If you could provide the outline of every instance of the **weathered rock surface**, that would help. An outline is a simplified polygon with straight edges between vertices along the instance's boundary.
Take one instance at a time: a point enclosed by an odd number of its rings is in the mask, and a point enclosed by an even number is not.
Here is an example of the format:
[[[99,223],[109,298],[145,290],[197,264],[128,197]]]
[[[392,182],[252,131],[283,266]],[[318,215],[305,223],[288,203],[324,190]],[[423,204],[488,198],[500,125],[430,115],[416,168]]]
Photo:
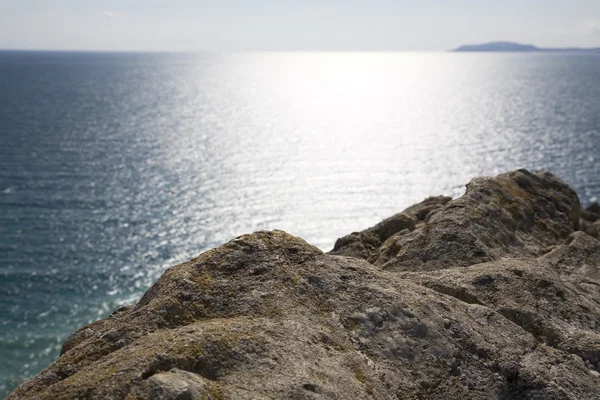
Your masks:
[[[594,202],[585,209],[581,211],[580,216],[580,229],[585,232],[589,235],[593,237],[600,239],[600,203]]]
[[[337,240],[330,254],[335,255],[341,255],[367,259],[377,255],[378,249],[387,239],[394,235],[404,235],[414,230],[417,223],[417,219],[406,213],[399,213],[383,221],[372,227],[360,232],[354,232],[344,237]]]
[[[571,232],[579,227],[579,201],[576,193],[563,182],[547,172],[533,174],[523,169],[491,178],[479,178],[471,181],[464,196],[447,204],[442,211],[435,214],[423,228],[403,236],[390,238],[382,247],[374,264],[384,269],[405,270],[433,270],[493,261],[505,256],[518,257],[536,257],[548,247],[565,240]]]
[[[580,212],[578,198],[572,189],[549,173],[519,170],[493,178],[477,178],[469,184],[466,194],[459,199],[431,198],[364,231],[339,239],[331,254],[326,254],[302,240],[280,231],[260,232],[243,236],[167,271],[136,305],[119,310],[107,318],[80,329],[65,342],[60,358],[49,368],[15,390],[8,399],[86,399],[582,399],[600,399],[600,241],[577,229],[590,211]]]

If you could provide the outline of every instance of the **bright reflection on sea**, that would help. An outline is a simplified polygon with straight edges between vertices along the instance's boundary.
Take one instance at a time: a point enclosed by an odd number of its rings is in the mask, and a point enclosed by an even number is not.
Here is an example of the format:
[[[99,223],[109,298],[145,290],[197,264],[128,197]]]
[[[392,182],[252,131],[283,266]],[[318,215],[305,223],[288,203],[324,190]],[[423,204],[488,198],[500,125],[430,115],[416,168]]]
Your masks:
[[[458,195],[471,177],[483,174],[494,174],[517,167],[550,168],[563,175],[573,170],[574,145],[564,146],[576,129],[579,134],[597,134],[593,127],[586,133],[570,125],[586,120],[573,115],[573,104],[566,104],[563,90],[574,92],[571,99],[585,89],[567,81],[564,88],[550,76],[545,81],[543,65],[560,59],[530,59],[530,64],[523,63],[523,56],[493,55],[485,57],[458,55],[383,53],[291,53],[287,54],[238,54],[219,56],[219,80],[206,73],[205,65],[185,71],[177,90],[179,95],[165,112],[180,123],[161,137],[164,162],[173,173],[187,183],[195,198],[212,199],[216,243],[247,231],[279,227],[306,238],[324,249],[330,247],[335,237],[370,224],[428,195],[441,193]],[[208,204],[189,202],[201,214]],[[560,115],[559,107],[568,106]]]
[[[495,174],[520,167],[550,169],[576,187],[584,203],[600,195],[600,173],[597,161],[600,144],[600,60],[596,56],[541,54],[328,53],[191,54],[187,55],[101,54],[0,55],[0,250],[0,378],[0,393],[11,377],[22,378],[41,370],[55,357],[66,335],[81,325],[104,316],[120,305],[136,301],[166,267],[193,257],[236,236],[260,229],[283,229],[329,251],[337,237],[367,227],[432,194],[460,195],[471,177]]]

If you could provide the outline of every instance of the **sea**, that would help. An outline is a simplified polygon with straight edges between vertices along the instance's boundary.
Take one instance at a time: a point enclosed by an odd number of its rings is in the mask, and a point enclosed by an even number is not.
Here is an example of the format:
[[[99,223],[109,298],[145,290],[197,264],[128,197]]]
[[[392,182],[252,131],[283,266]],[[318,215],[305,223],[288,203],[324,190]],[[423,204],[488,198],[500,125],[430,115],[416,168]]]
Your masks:
[[[461,196],[471,177],[490,176],[518,168],[550,170],[575,188],[584,205],[600,198],[600,56],[590,53],[485,54],[376,52],[208,53],[189,54],[143,53],[32,52],[0,51],[0,398],[19,383],[46,368],[58,356],[62,342],[75,329],[104,317],[122,305],[135,303],[164,270],[242,234],[265,229],[282,229],[326,250],[331,250],[336,238],[367,227],[431,195]]]

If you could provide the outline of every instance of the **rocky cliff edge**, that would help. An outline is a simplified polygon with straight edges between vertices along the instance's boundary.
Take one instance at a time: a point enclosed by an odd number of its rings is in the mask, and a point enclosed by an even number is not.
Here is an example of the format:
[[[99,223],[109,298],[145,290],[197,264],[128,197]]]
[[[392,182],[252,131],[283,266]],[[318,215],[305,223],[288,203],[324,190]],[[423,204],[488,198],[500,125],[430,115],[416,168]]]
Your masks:
[[[261,232],[241,236],[186,263],[168,269],[136,305],[115,311],[110,317],[81,328],[65,341],[59,360],[10,394],[9,399],[498,399],[600,399],[600,207],[596,204],[582,211],[576,192],[550,173],[520,170],[490,178],[473,179],[462,198],[432,197],[368,229],[340,238],[328,255],[303,240],[281,231]]]

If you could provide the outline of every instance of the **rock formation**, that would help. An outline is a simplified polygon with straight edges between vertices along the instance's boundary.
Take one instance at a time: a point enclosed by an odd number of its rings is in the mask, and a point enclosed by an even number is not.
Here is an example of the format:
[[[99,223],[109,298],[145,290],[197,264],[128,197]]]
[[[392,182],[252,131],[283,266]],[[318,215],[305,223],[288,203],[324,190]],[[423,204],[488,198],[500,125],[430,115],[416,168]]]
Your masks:
[[[549,173],[520,170],[490,178],[473,179],[464,196],[452,201],[444,197],[431,198],[366,230],[338,240],[332,253],[326,254],[302,240],[280,231],[260,232],[239,237],[184,264],[170,268],[136,305],[115,311],[110,317],[79,329],[64,344],[60,358],[47,369],[15,390],[8,399],[479,399],[600,399],[600,242],[597,238],[598,205],[581,212],[576,192]]]
[[[581,230],[587,233],[591,236],[600,239],[600,205],[598,202],[594,202],[584,210],[581,211],[580,218],[580,226]]]

